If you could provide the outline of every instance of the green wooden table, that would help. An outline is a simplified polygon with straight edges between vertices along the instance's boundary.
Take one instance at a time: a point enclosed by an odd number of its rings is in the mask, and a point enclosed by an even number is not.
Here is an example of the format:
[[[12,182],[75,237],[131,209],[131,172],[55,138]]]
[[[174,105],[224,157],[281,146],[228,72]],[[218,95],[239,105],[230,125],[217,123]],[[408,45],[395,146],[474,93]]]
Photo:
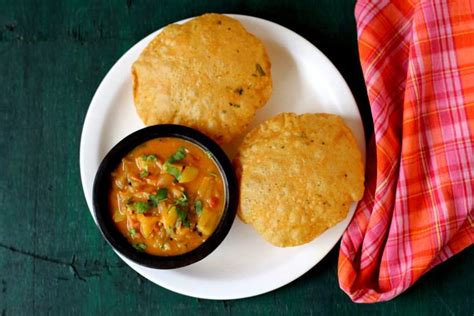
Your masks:
[[[474,311],[474,252],[472,247],[431,271],[409,290],[391,302],[372,305],[356,305],[339,289],[336,275],[338,246],[319,264],[298,280],[276,291],[250,299],[231,301],[210,301],[185,297],[166,290],[142,278],[122,262],[105,242],[96,228],[85,203],[80,182],[78,156],[81,129],[89,103],[100,81],[119,57],[141,38],[171,22],[207,12],[223,12],[253,15],[274,21],[295,31],[311,41],[328,56],[342,73],[355,95],[366,123],[366,129],[370,134],[370,113],[357,54],[355,22],[353,16],[354,0],[292,1],[172,1],[152,2],[126,0],[120,1],[67,1],[38,0],[0,1],[0,315],[56,314],[129,314],[139,312],[176,315],[200,312],[207,314],[285,314],[289,313],[342,314],[356,313],[436,315],[457,314],[472,315]]]

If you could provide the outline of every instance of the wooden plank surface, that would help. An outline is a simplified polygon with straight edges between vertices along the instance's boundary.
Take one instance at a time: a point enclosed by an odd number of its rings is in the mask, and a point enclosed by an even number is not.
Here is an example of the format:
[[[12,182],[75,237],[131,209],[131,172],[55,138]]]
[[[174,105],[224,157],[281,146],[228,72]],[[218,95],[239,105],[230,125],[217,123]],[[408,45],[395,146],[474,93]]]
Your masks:
[[[80,181],[78,155],[81,129],[89,103],[100,81],[117,59],[141,38],[171,22],[207,12],[223,12],[253,15],[277,22],[301,34],[323,51],[343,74],[356,97],[365,122],[370,122],[370,113],[357,55],[355,23],[353,16],[354,0],[214,1],[131,1],[68,1],[36,0],[10,1],[0,0],[0,177],[0,315],[129,314],[135,312],[164,315],[183,315],[191,313],[244,315],[249,314],[352,314],[356,312],[388,315],[411,314],[422,315],[473,314],[474,252],[471,248],[433,270],[402,296],[390,302],[372,305],[355,305],[339,288],[337,282],[337,247],[318,265],[298,280],[274,292],[244,300],[216,302],[185,297],[163,289],[142,278],[120,261],[101,237],[93,222],[85,202]],[[367,123],[366,129],[369,134],[372,127]]]

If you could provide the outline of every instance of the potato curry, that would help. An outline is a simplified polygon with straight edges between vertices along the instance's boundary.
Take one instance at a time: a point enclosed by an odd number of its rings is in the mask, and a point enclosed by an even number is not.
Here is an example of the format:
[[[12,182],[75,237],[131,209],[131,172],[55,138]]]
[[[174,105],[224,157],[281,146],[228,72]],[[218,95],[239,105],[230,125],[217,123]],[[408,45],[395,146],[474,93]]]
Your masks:
[[[109,196],[111,215],[118,229],[138,251],[160,256],[171,256],[186,253],[198,247],[213,233],[219,223],[224,209],[225,199],[224,185],[221,174],[210,154],[191,142],[177,138],[156,138],[148,141],[138,146],[125,156],[112,174],[112,184]]]

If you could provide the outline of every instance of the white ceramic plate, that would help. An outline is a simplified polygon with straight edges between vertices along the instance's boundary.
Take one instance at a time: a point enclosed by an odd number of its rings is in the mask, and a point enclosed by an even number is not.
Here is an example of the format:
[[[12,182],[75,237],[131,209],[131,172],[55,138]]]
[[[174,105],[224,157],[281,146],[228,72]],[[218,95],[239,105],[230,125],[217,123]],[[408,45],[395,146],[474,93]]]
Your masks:
[[[236,219],[228,236],[214,252],[203,260],[187,267],[173,270],[156,270],[140,266],[122,257],[130,267],[149,280],[172,291],[193,297],[211,299],[235,299],[253,296],[268,292],[285,285],[294,280],[315,266],[333,247],[339,239],[350,221],[355,208],[354,204],[345,220],[327,231],[309,244],[291,248],[277,248],[267,243],[249,226]],[[250,129],[268,118],[283,111],[300,113],[315,112],[325,112],[341,115],[353,132],[365,158],[365,144],[363,126],[356,103],[347,85],[341,75],[328,59],[313,45],[297,34],[275,23],[253,17],[238,15],[229,15],[240,21],[248,31],[256,35],[264,42],[272,63],[273,95],[265,107],[258,112]],[[111,148],[121,139],[144,126],[135,111],[132,95],[131,66],[145,47],[160,30],[143,39],[122,56],[102,81],[91,102],[83,127],[80,151],[80,165],[82,184],[88,205],[92,214],[92,187],[95,174],[102,159]],[[231,157],[234,153],[228,149],[228,153]]]

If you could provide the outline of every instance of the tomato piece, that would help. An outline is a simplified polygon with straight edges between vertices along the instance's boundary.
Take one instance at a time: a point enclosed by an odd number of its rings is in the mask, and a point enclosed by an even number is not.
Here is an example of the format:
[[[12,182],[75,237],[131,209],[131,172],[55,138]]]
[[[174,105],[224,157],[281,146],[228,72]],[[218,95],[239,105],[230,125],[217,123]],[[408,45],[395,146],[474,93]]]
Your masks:
[[[212,197],[208,200],[208,203],[211,208],[215,208],[218,204],[219,202],[219,198],[214,196]]]

